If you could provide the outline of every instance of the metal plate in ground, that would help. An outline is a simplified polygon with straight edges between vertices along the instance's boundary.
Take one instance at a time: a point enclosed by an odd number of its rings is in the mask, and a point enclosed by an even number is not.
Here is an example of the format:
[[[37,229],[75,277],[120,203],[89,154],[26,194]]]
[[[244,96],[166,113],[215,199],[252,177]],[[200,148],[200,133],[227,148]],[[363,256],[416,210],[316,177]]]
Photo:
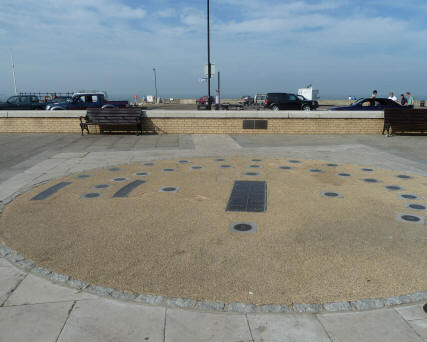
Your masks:
[[[165,186],[167,187],[163,187],[159,189],[159,192],[173,193],[177,193],[179,191],[179,187]]]
[[[235,181],[227,206],[226,211],[229,212],[265,212],[267,208],[267,183],[264,181]]]
[[[427,205],[421,204],[411,203],[410,203],[406,204],[406,206],[407,208],[419,211],[426,211],[427,209]]]
[[[410,214],[399,213],[397,217],[397,220],[401,222],[417,224],[424,225],[425,221],[425,219],[424,217]]]
[[[256,223],[240,222],[233,222],[230,227],[229,232],[234,233],[244,234],[248,234],[257,233],[258,231],[258,226]]]
[[[147,182],[143,180],[137,180],[128,184],[117,191],[113,196],[113,198],[125,198],[129,197],[130,193],[136,188],[145,183]]]
[[[69,182],[61,182],[51,187],[40,193],[31,199],[32,200],[44,200],[56,193],[63,188],[73,183]]]
[[[413,194],[399,194],[399,196],[401,199],[408,200],[421,200],[422,198],[417,195]]]

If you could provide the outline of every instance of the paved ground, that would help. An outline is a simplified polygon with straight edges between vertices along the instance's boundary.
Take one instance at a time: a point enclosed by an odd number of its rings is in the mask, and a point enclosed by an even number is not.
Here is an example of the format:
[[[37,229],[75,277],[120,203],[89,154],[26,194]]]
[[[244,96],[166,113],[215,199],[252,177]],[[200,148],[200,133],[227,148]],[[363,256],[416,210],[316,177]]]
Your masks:
[[[178,309],[180,302],[168,300],[164,305],[154,306],[102,298],[87,292],[60,286],[27,272],[21,271],[0,256],[0,341],[13,341],[175,341],[329,341],[333,342],[370,341],[427,341],[427,314],[421,309],[427,298],[427,293],[419,294],[419,304],[363,311],[358,310],[385,306],[384,301],[353,303],[353,311],[345,313],[321,313],[317,314],[301,313],[275,314],[258,312],[245,314],[235,313],[217,313]],[[182,136],[108,136],[83,138],[71,135],[0,135],[0,197],[3,201],[21,189],[52,178],[110,165],[125,164],[144,160],[186,158],[210,156],[263,156],[311,159],[370,166],[427,176],[427,167],[424,137],[343,137],[329,136],[317,137],[280,136],[276,137]]]

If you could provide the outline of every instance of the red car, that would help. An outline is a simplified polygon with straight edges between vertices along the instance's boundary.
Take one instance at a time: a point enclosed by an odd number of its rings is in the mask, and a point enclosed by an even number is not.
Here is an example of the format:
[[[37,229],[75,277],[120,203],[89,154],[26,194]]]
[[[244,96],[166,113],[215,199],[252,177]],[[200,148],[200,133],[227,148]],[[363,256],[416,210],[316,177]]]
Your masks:
[[[197,108],[198,110],[203,109],[207,109],[209,104],[208,101],[208,96],[204,96],[196,100]],[[211,105],[213,105],[215,104],[215,100],[213,96],[211,96]]]

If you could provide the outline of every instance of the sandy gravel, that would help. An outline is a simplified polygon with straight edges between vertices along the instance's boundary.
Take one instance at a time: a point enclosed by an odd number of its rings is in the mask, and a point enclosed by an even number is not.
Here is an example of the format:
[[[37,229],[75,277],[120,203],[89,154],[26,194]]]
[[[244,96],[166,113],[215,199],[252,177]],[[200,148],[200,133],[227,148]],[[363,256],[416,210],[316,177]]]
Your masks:
[[[134,292],[227,302],[241,301],[257,304],[308,302],[317,303],[389,296],[427,290],[427,226],[396,221],[398,213],[426,216],[426,212],[407,209],[398,193],[412,193],[427,199],[427,179],[419,176],[405,181],[396,177],[399,172],[380,170],[364,172],[356,165],[325,166],[325,162],[305,160],[300,164],[291,164],[285,159],[267,158],[257,163],[248,158],[231,158],[224,162],[217,162],[210,158],[199,158],[186,165],[173,160],[156,162],[154,166],[146,166],[142,163],[120,166],[121,170],[113,172],[103,169],[89,172],[91,178],[79,179],[72,176],[63,179],[74,183],[46,200],[33,202],[29,199],[60,181],[55,181],[36,188],[18,198],[6,207],[0,219],[0,240],[36,263],[54,271],[95,284]],[[230,213],[225,210],[234,180],[267,180],[268,188],[268,209],[266,213]],[[239,221],[258,223],[257,234],[229,234],[230,223]],[[146,179],[147,183],[134,190],[128,198],[111,198],[117,190],[135,179]],[[161,186],[180,186],[178,193],[158,193]],[[338,191],[343,198],[323,198],[321,192]],[[80,196],[89,192],[102,192],[102,197],[95,199],[85,199]],[[401,185],[406,191],[396,192],[386,190],[384,185]],[[94,184],[111,184],[110,188],[102,190],[92,189]],[[382,183],[370,184],[363,182],[362,178],[376,178]],[[242,174],[247,171],[260,172],[259,176],[246,177]],[[128,181],[116,183],[110,181],[116,177],[128,177]],[[352,177],[347,178],[336,176],[340,172],[352,173]],[[313,168],[323,169],[325,173],[315,174],[308,171]],[[152,172],[148,176],[140,177],[133,175],[142,171]],[[254,170],[247,168],[251,164],[261,164],[262,168]],[[279,170],[284,165],[293,166],[292,171]],[[190,170],[191,165],[203,165],[201,170]],[[161,172],[165,168],[176,168],[174,173]],[[220,164],[231,164],[234,168],[222,169]],[[427,200],[417,200],[410,202],[424,204]]]

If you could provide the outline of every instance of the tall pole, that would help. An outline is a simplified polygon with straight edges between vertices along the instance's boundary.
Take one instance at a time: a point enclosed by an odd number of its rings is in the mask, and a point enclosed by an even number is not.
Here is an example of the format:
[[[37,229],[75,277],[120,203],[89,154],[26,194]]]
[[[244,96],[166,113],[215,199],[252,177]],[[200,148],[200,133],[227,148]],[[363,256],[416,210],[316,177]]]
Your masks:
[[[11,55],[12,71],[13,75],[14,87],[15,95],[17,95],[16,77],[15,72],[15,66],[12,54]]]
[[[211,110],[212,103],[211,102],[211,69],[210,50],[210,0],[207,0],[207,34],[208,54],[208,110]]]
[[[157,90],[157,79],[156,72],[156,68],[153,68],[154,75],[155,87],[155,96],[156,102],[158,101],[157,98],[158,95]]]
[[[220,81],[220,73],[218,70],[218,77],[217,75],[218,80],[218,84],[217,93],[218,98],[217,102],[219,103],[216,104],[216,108],[219,109],[221,108],[221,97],[220,92],[221,94]]]

